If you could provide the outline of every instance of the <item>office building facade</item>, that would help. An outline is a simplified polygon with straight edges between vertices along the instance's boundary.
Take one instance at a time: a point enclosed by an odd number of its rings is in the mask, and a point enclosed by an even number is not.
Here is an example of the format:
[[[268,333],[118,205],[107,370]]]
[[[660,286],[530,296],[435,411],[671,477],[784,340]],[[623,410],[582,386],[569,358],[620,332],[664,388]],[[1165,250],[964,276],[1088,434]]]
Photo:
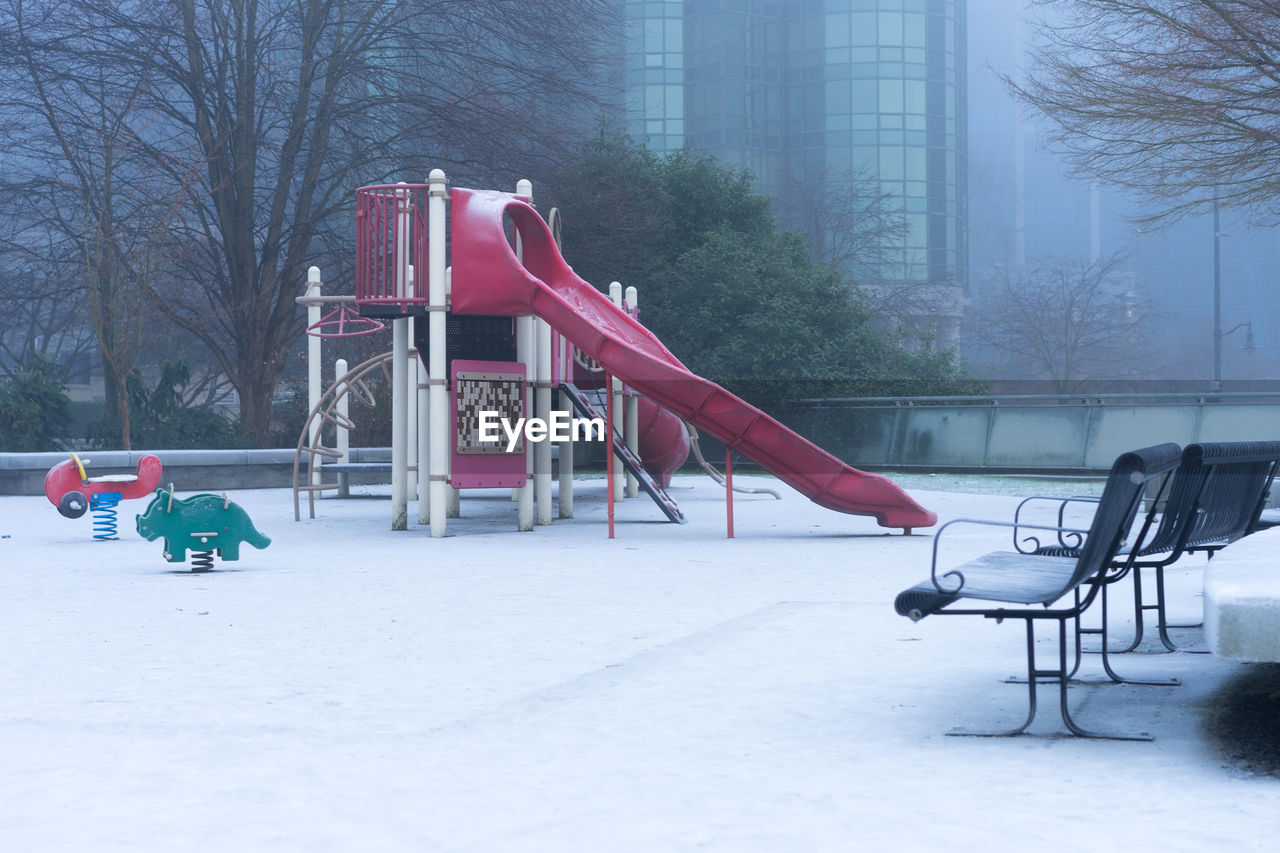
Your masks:
[[[797,197],[820,188],[885,195],[887,206],[905,216],[905,228],[877,258],[875,270],[859,270],[859,279],[877,279],[886,286],[919,285],[944,293],[954,313],[967,286],[965,0],[687,0],[683,2],[625,2],[625,78],[627,129],[660,153],[688,144],[753,173],[761,190],[775,199],[784,222]]]

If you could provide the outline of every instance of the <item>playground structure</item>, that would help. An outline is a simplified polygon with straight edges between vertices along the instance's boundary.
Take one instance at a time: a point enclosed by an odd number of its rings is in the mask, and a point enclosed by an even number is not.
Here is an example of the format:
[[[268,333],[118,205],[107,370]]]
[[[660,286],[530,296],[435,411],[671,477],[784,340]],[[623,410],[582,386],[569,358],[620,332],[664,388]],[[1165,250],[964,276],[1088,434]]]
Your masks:
[[[705,432],[827,509],[874,517],[881,526],[910,530],[936,524],[935,514],[919,506],[886,478],[851,468],[754,407],[687,369],[637,318],[635,291],[614,283],[608,297],[577,276],[561,256],[552,228],[531,205],[531,186],[523,180],[515,193],[447,188],[444,172],[433,170],[427,185],[373,185],[358,190],[355,296],[318,296],[319,275],[313,268],[309,296],[299,298],[316,312],[325,301],[353,303],[360,317],[392,324],[392,529],[407,528],[407,497],[415,484],[419,493],[419,520],[438,538],[458,511],[457,490],[501,486],[515,489],[518,529],[552,522],[551,443],[545,440],[507,452],[477,439],[479,415],[487,410],[513,420],[530,413],[544,423],[573,411],[608,423],[613,452],[606,453],[611,537],[614,494],[623,492],[615,454],[642,487],[674,522],[683,519],[663,487],[689,454],[689,425]],[[359,389],[360,378],[337,377],[324,405],[317,399],[299,448],[310,450],[306,485],[295,479],[295,514],[299,489],[313,493],[336,485],[319,481],[323,457],[342,458],[342,448],[326,448],[318,438],[324,421],[345,427],[350,421],[336,401]],[[572,443],[560,444],[560,517],[572,516]],[[452,229],[449,259],[446,255],[446,221]],[[551,408],[554,389],[560,390],[561,409]],[[315,320],[310,331],[325,334]],[[418,356],[411,360],[411,336]]]
[[[272,541],[255,528],[247,513],[225,495],[197,494],[185,499],[175,499],[173,484],[166,488],[158,488],[147,508],[136,520],[137,533],[149,541],[164,537],[164,558],[170,562],[186,562],[188,548],[192,551],[192,572],[207,572],[212,570],[215,551],[223,561],[239,560],[239,546],[244,541],[258,549],[265,549]]]
[[[94,512],[94,540],[110,540],[118,538],[117,507],[121,500],[141,498],[151,493],[161,479],[162,463],[155,455],[144,455],[139,461],[136,474],[119,474],[90,477],[85,469],[90,460],[82,460],[73,452],[69,459],[54,465],[46,475],[44,483],[45,495],[64,517],[75,519],[83,516],[88,509]]]

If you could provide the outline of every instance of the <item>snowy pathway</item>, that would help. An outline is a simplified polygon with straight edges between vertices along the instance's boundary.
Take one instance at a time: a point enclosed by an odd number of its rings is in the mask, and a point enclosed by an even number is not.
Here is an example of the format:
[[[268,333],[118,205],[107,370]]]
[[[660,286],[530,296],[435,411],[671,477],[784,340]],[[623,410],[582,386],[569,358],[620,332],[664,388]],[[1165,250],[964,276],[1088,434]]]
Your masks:
[[[448,539],[432,541],[422,528],[393,534],[386,500],[322,500],[317,519],[295,523],[287,490],[232,492],[273,545],[193,576],[131,530],[142,503],[122,505],[122,540],[92,542],[87,518],[68,522],[41,498],[0,497],[0,628],[0,850],[815,851],[862,849],[1145,849],[1160,839],[1168,849],[1269,848],[1280,825],[1280,780],[1225,767],[1203,730],[1213,694],[1248,668],[1204,655],[1139,654],[1116,659],[1129,672],[1181,677],[1184,687],[1077,686],[1072,704],[1082,725],[1150,731],[1154,744],[1061,738],[1053,689],[1043,688],[1037,735],[1009,740],[948,738],[953,726],[992,727],[1020,721],[1026,689],[1001,680],[1023,668],[1022,627],[970,618],[909,621],[892,612],[893,595],[927,575],[932,535],[886,535],[873,521],[828,513],[789,491],[782,501],[740,495],[734,506],[738,539],[725,541],[722,492],[706,478],[678,478],[673,490],[691,524],[671,526],[645,498],[620,505],[617,540],[605,539],[602,480],[579,482],[576,519],[517,535],[513,505],[504,494],[466,500]],[[913,490],[913,497],[943,517],[1007,518],[1014,498]],[[1200,562],[1170,578],[1176,618],[1199,619]],[[951,540],[953,560],[1007,545],[997,530],[973,529]]]

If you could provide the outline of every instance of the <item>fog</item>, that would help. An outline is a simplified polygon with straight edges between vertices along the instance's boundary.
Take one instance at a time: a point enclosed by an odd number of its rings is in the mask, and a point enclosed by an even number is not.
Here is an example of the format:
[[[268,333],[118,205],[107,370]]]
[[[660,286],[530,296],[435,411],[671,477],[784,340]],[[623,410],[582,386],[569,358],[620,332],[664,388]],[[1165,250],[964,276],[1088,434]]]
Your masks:
[[[1047,13],[1044,5],[1024,0],[983,0],[968,4],[969,238],[970,242],[971,324],[980,325],[1005,282],[1022,270],[1121,257],[1115,288],[1147,299],[1127,363],[1116,365],[1116,377],[1164,383],[1171,390],[1201,389],[1213,375],[1215,229],[1211,214],[1191,216],[1165,227],[1140,226],[1132,220],[1158,210],[1121,190],[1073,172],[1048,138],[1049,122],[1040,111],[1016,102],[1007,83],[1024,81],[1038,43],[1032,23]],[[1274,379],[1280,370],[1276,338],[1280,315],[1280,294],[1272,285],[1280,254],[1280,229],[1250,224],[1252,210],[1222,210],[1218,239],[1220,310],[1222,338],[1220,371],[1225,387],[1246,380]],[[1026,376],[1014,359],[976,346],[967,351],[997,377]]]

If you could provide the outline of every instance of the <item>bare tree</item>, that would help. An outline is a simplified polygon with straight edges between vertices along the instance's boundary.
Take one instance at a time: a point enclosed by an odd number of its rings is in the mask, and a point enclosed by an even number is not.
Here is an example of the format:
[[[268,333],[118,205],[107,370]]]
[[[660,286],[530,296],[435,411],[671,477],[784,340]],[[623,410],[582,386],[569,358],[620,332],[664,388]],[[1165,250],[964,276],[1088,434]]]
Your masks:
[[[851,275],[859,284],[876,285],[883,277],[883,268],[892,261],[892,252],[900,250],[908,235],[909,228],[900,196],[882,190],[878,181],[865,171],[848,171],[838,176],[823,170],[801,174],[788,171],[782,177],[782,191],[778,200],[779,220],[784,226],[798,230],[803,236],[815,260]]]
[[[58,9],[47,6],[34,21],[17,15],[6,68],[9,81],[25,82],[4,105],[6,115],[24,115],[32,121],[6,136],[28,162],[61,165],[60,169],[36,170],[10,183],[20,204],[31,205],[17,221],[30,232],[48,234],[49,244],[78,254],[80,271],[67,270],[72,281],[84,281],[85,304],[82,318],[95,337],[103,360],[108,412],[120,426],[122,447],[131,449],[128,378],[138,361],[144,338],[154,320],[147,308],[149,294],[166,265],[174,261],[170,231],[194,181],[190,165],[184,182],[173,184],[174,168],[158,169],[141,134],[148,119],[141,117],[150,87],[147,76],[119,79],[106,64],[79,57],[47,39],[53,32],[68,33],[49,16]],[[94,15],[73,25],[81,29],[101,24],[104,18]],[[43,241],[24,247],[33,254]]]
[[[911,329],[914,336],[953,346],[959,318],[963,315],[962,296],[954,281],[903,279],[903,251],[912,230],[900,195],[883,190],[878,180],[864,170],[849,170],[837,175],[827,170],[810,170],[803,173],[785,172],[777,207],[781,224],[799,231],[815,260],[837,270],[850,280],[851,294],[886,326]]]
[[[37,263],[14,250],[4,252],[4,260],[0,267],[0,305],[4,305],[4,321],[0,326],[0,377],[38,355],[69,364],[94,350],[96,342],[85,316],[79,270],[75,264]]]
[[[239,393],[242,422],[259,443],[267,439],[273,391],[304,322],[295,301],[309,264],[335,271],[347,265],[352,191],[359,184],[399,178],[423,180],[431,165],[480,174],[516,168],[537,152],[542,127],[567,132],[575,106],[586,100],[607,0],[572,0],[553,6],[504,0],[461,3],[438,0],[0,0],[0,83],[9,96],[0,103],[0,133],[20,143],[18,156],[39,178],[5,183],[38,196],[85,159],[75,145],[51,148],[29,133],[31,112],[42,88],[61,114],[118,116],[114,139],[125,141],[140,167],[127,179],[120,174],[114,191],[137,212],[182,199],[160,245],[174,262],[153,280],[159,310],[212,353]],[[155,237],[154,221],[131,216],[129,225]],[[122,209],[116,209],[112,227],[125,227]]]
[[[1171,219],[1215,203],[1249,208],[1256,218],[1273,221],[1280,217],[1280,4],[1272,0],[1041,0],[1048,15],[1036,28],[1040,42],[1025,85],[1008,82],[1027,104],[1045,113],[1054,123],[1053,137],[1079,171],[1131,189],[1159,203],[1160,211],[1149,219]]]
[[[185,193],[171,198],[162,195],[146,206],[131,206],[132,221],[127,228],[119,228],[114,193],[108,180],[89,231],[84,238],[84,263],[91,285],[88,289],[91,323],[105,363],[107,378],[114,383],[116,413],[123,449],[131,449],[131,419],[128,380],[139,362],[148,335],[154,332],[155,313],[149,309],[149,296],[166,275],[167,265],[177,259],[168,234],[177,218]]]
[[[1048,258],[1026,269],[1013,271],[985,302],[975,306],[969,320],[971,338],[1012,359],[1015,368],[1030,378],[1049,379],[1058,393],[1072,393],[1089,380],[1135,378],[1144,368],[1140,332],[1152,311],[1149,301],[1123,269],[1125,258],[1118,254],[1092,263]]]

